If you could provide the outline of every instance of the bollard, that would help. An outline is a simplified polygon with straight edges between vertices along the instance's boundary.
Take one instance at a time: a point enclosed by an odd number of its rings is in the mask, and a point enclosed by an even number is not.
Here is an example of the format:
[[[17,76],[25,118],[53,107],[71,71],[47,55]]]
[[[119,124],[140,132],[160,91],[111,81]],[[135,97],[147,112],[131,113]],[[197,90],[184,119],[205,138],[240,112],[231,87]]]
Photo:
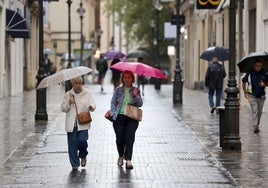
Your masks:
[[[225,106],[220,106],[216,108],[216,110],[219,115],[219,129],[220,143],[220,147],[222,147],[222,143],[223,143],[226,130],[225,114]]]

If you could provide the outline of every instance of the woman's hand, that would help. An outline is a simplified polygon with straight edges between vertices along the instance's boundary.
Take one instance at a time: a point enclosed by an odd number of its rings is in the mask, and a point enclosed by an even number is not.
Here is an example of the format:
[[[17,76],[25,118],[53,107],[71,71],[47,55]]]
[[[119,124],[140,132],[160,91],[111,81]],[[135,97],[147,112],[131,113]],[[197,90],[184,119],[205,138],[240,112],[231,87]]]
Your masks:
[[[74,102],[75,104],[75,100],[73,95],[71,95],[69,101],[69,105],[73,104]]]
[[[93,109],[92,105],[91,107],[90,105],[88,108],[89,111],[92,111]]]
[[[133,94],[132,92],[133,97],[136,97],[138,94],[138,89],[136,87],[133,91]]]

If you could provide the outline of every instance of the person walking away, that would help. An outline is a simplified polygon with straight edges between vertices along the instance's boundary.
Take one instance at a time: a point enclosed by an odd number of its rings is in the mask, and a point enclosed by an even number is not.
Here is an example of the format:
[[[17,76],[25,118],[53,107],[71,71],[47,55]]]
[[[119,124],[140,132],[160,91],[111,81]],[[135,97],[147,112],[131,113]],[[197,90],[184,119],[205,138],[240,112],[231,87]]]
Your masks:
[[[103,86],[106,73],[108,69],[108,63],[106,59],[104,59],[104,56],[102,52],[100,55],[100,57],[96,62],[96,67],[99,72],[98,77],[98,83],[101,84],[101,92],[103,92]]]
[[[245,98],[248,99],[249,103],[251,107],[251,114],[254,132],[255,133],[256,133],[260,132],[259,127],[261,117],[265,100],[266,99],[265,92],[265,88],[268,84],[268,75],[267,71],[262,68],[262,62],[258,59],[256,59],[254,63],[253,69],[250,69],[242,79],[242,86],[244,93]]]
[[[215,113],[214,112],[216,108],[217,107],[220,106],[223,89],[223,81],[226,76],[226,74],[224,66],[218,63],[218,59],[217,57],[213,57],[212,59],[212,63],[208,66],[205,77],[205,85],[208,89],[208,96],[209,104],[211,108],[211,113]],[[214,104],[214,95],[216,92],[216,106]]]
[[[51,67],[51,62],[49,58],[48,57],[48,53],[47,55],[45,52],[44,57],[43,63],[45,71],[47,75],[47,76],[51,75],[51,71],[50,73]]]
[[[51,75],[55,74],[57,70],[57,67],[55,63],[53,62],[51,62],[50,71]]]
[[[144,92],[145,82],[145,77],[141,75],[138,75],[137,78],[138,87],[140,90],[140,85],[142,88],[142,96],[144,96]]]
[[[144,76],[142,75],[138,75],[137,78],[137,82],[139,90],[141,85],[142,89],[142,96],[144,96],[144,91],[145,83],[146,81]],[[144,63],[142,56],[141,58],[140,56],[137,60],[138,62],[143,63]]]
[[[121,81],[122,85],[116,88],[114,92],[111,100],[111,104],[110,113],[113,119],[113,126],[116,137],[116,141],[117,149],[119,155],[117,163],[118,166],[123,166],[124,158],[126,161],[126,169],[133,169],[132,159],[134,140],[135,142],[135,133],[139,125],[139,121],[130,118],[124,115],[124,111],[126,104],[130,103],[140,108],[143,104],[142,98],[141,98],[139,89],[133,85],[135,78],[133,72],[127,70],[122,73]]]
[[[112,82],[114,86],[114,90],[115,89],[120,85],[120,79],[121,71],[115,69],[111,69],[112,73]],[[111,63],[111,66],[121,61],[118,59],[113,59]]]
[[[78,113],[87,111],[92,112],[95,110],[96,106],[94,98],[90,91],[82,85],[82,77],[72,78],[71,83],[73,88],[65,93],[65,96],[61,105],[61,111],[66,113],[65,122],[65,129],[67,133],[68,149],[69,160],[71,164],[73,170],[77,170],[80,165],[80,162],[79,158],[81,158],[81,165],[82,167],[86,166],[86,157],[88,153],[87,149],[88,145],[87,143],[88,137],[88,131],[90,128],[91,124],[89,123],[81,125],[79,123],[77,120],[76,104]]]

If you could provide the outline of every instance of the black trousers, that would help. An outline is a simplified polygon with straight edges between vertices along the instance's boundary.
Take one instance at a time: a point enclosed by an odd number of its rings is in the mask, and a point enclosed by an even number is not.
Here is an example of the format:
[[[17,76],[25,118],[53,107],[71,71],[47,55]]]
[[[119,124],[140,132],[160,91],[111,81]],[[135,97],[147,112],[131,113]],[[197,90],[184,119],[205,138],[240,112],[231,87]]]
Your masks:
[[[135,133],[138,127],[139,122],[130,118],[129,118],[126,116],[119,114],[116,120],[116,121],[113,122],[113,126],[116,136],[116,142],[118,153],[120,157],[125,156],[125,160],[130,160],[132,159],[133,147],[135,139]]]

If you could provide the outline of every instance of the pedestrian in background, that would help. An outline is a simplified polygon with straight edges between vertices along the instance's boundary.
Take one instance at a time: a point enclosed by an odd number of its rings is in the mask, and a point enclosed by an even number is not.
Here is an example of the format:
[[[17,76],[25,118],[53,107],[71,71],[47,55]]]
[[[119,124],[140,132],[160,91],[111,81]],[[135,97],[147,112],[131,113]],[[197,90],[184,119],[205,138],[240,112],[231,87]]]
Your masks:
[[[55,63],[53,62],[51,62],[50,69],[50,71],[51,75],[55,74],[57,70],[57,67]]]
[[[111,107],[110,113],[113,119],[113,126],[116,137],[116,143],[119,156],[117,163],[118,166],[123,166],[123,160],[126,159],[126,169],[133,169],[133,165],[131,161],[132,159],[133,147],[135,139],[135,133],[138,127],[139,122],[128,117],[124,115],[124,110],[127,103],[130,103],[138,107],[140,107],[144,104],[140,95],[140,90],[136,87],[132,85],[135,80],[135,75],[130,71],[124,71],[121,78],[122,86],[116,88],[113,94],[111,101]]]
[[[51,67],[51,62],[49,58],[48,59],[48,55],[46,52],[44,55],[43,64],[45,71],[48,76],[51,75],[51,71],[50,73]]]
[[[111,69],[112,73],[112,82],[114,86],[114,90],[115,89],[120,85],[120,79],[121,71],[115,69]],[[111,66],[121,61],[118,59],[113,59],[111,63]]]
[[[220,106],[223,89],[223,81],[226,76],[226,74],[225,69],[223,65],[219,64],[217,56],[212,58],[212,63],[208,66],[205,77],[205,86],[208,87],[208,96],[209,104],[211,108],[211,113],[214,113],[216,107]],[[214,104],[214,94],[216,94],[216,101]]]
[[[79,158],[81,158],[81,165],[82,167],[86,166],[86,157],[88,153],[87,149],[88,145],[87,143],[88,137],[88,129],[90,129],[91,123],[80,125],[77,120],[77,116],[75,104],[76,103],[78,113],[86,111],[94,111],[96,107],[95,101],[93,96],[89,90],[82,85],[82,81],[83,81],[82,77],[78,77],[71,80],[72,85],[73,87],[70,91],[66,92],[64,99],[61,105],[61,111],[66,113],[65,122],[65,129],[67,133],[69,159],[73,170],[77,170],[80,165],[80,161]]]
[[[142,92],[142,96],[144,96],[144,89],[146,81],[145,76],[141,75],[138,75],[137,78],[137,82],[139,90],[141,85],[142,89],[141,90]],[[142,56],[141,58],[140,56],[137,60],[138,62],[143,63],[144,63]]]
[[[244,93],[245,98],[248,99],[251,109],[252,115],[251,113],[254,132],[254,133],[258,133],[260,131],[259,128],[260,121],[263,109],[264,103],[266,98],[265,93],[265,88],[268,84],[268,75],[267,71],[262,68],[262,62],[258,59],[256,59],[254,64],[253,69],[249,70],[243,78],[242,81],[243,85],[242,85]]]
[[[103,88],[105,76],[108,69],[108,63],[106,59],[104,59],[104,54],[102,53],[101,52],[100,57],[96,62],[96,67],[99,73],[98,76],[98,83],[101,84],[101,92],[103,92]]]

